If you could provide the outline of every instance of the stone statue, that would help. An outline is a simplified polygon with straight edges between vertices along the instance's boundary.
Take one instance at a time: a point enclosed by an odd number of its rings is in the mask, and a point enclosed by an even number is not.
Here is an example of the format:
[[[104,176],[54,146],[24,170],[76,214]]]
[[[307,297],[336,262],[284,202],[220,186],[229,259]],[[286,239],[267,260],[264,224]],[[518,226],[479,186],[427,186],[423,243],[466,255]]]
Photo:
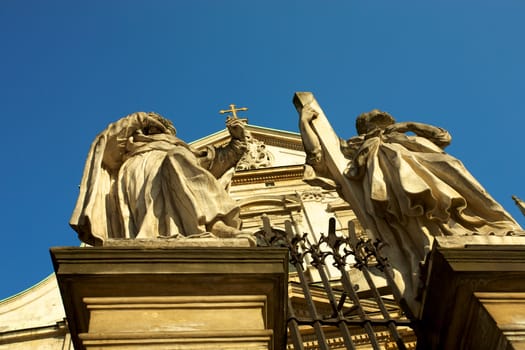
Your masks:
[[[136,112],[111,124],[96,137],[89,152],[80,187],[80,193],[70,223],[82,241],[91,245],[102,245],[107,239],[149,239],[161,237],[196,236],[209,232],[220,238],[234,237],[243,233],[240,229],[239,208],[224,189],[233,175],[233,168],[246,149],[246,140],[251,137],[244,127],[246,121],[236,118],[229,118],[226,125],[232,137],[230,143],[220,148],[210,147],[198,152],[176,137],[176,130],[170,121],[155,113]]]
[[[357,118],[356,125],[358,135],[346,141],[339,139],[340,149],[327,150],[323,143],[322,128],[314,124],[322,112],[316,103],[297,103],[300,119],[300,128],[307,157],[306,163],[311,172],[335,181],[340,193],[352,206],[361,224],[373,237],[385,243],[384,255],[387,256],[398,276],[396,280],[413,310],[417,310],[417,291],[420,284],[420,267],[432,247],[433,237],[451,235],[506,235],[522,229],[514,219],[490,196],[459,160],[444,152],[444,148],[450,143],[451,138],[447,130],[429,125],[412,122],[397,123],[390,114],[376,110],[362,114]],[[328,152],[338,152],[345,156],[338,159],[344,163],[338,170],[327,165],[326,158],[334,156]]]

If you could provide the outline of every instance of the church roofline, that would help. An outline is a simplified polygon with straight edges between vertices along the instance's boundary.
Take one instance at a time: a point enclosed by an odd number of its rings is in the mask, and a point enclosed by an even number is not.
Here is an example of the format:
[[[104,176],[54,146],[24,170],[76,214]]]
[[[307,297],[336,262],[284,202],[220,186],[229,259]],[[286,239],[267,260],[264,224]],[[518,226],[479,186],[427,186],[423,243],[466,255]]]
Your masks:
[[[263,142],[268,145],[273,146],[286,148],[299,151],[303,151],[303,147],[300,134],[299,133],[286,131],[253,125],[248,124],[247,128],[255,139]],[[197,149],[209,145],[219,146],[218,145],[224,144],[229,141],[230,136],[226,128],[219,131],[194,141],[189,144]]]
[[[38,299],[41,295],[46,293],[50,288],[49,286],[51,285],[51,289],[56,286],[56,282],[55,273],[52,273],[46,277],[42,280],[24,290],[21,291],[4,299],[0,300],[0,311],[6,311],[2,308],[7,308],[9,307],[15,309],[26,304],[28,302],[23,298],[30,297],[32,301],[34,299]],[[20,301],[23,303],[20,305],[15,304]]]

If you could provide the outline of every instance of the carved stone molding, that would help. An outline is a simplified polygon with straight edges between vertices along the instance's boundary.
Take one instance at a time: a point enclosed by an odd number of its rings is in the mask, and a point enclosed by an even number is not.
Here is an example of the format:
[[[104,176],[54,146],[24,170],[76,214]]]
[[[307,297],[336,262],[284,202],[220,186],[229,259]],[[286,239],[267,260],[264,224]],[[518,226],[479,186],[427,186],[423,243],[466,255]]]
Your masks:
[[[306,201],[321,201],[323,200],[325,196],[323,192],[314,190],[310,191],[305,191],[300,193],[301,200]]]
[[[271,167],[273,162],[274,156],[266,149],[266,145],[263,142],[253,138],[247,142],[247,149],[241,160],[237,163],[236,170],[250,170]]]
[[[302,165],[295,165],[291,166],[272,168],[265,169],[254,171],[256,170],[248,170],[240,172],[236,172],[232,180],[232,185],[241,185],[261,183],[280,181],[289,180],[295,180],[302,179],[304,170]]]

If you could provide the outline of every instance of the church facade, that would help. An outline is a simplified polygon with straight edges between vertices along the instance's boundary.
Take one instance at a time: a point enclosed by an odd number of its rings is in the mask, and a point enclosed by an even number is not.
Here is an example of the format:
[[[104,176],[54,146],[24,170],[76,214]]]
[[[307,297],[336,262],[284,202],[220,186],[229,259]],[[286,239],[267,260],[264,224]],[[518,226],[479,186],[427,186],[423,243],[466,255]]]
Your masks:
[[[463,232],[452,232],[458,222],[448,220],[449,231],[436,227],[436,221],[426,215],[404,217],[421,224],[410,226],[371,202],[373,195],[362,192],[369,185],[384,184],[384,180],[394,187],[396,176],[408,173],[400,167],[384,168],[385,177],[363,166],[369,161],[375,166],[391,162],[390,158],[369,158],[372,140],[385,147],[408,147],[406,153],[425,158],[429,154],[445,157],[439,143],[449,144],[450,138],[446,130],[418,123],[397,123],[386,113],[377,110],[361,115],[363,134],[346,142],[348,148],[357,147],[362,157],[353,158],[350,166],[343,146],[311,93],[297,93],[293,101],[300,115],[301,134],[250,125],[244,126],[251,136],[246,138],[247,148],[228,182],[221,181],[218,187],[230,204],[232,198],[240,210],[241,232],[250,232],[250,238],[218,238],[203,234],[183,238],[167,235],[161,239],[115,239],[101,247],[76,247],[52,248],[51,253],[56,273],[29,289],[0,302],[0,349],[193,349],[322,349],[516,349],[525,345],[525,234],[509,215],[505,220],[514,229],[496,234],[472,227]],[[230,124],[227,128],[189,144],[196,150],[227,148],[235,138]],[[407,237],[420,231],[430,239],[423,256],[412,256],[417,250],[405,245]],[[466,196],[467,204],[488,196],[474,178],[468,176],[466,184],[450,183],[461,191],[475,186],[474,196]],[[427,152],[413,151],[407,142],[406,129],[426,136],[411,138],[428,146]],[[426,185],[448,188],[444,180],[451,172],[439,170],[439,177]],[[382,193],[392,205],[405,198],[399,193]],[[480,215],[481,222],[490,227],[499,223],[498,218]],[[424,178],[413,172],[403,189]],[[231,105],[229,120],[239,125],[235,106]],[[482,212],[489,207],[508,215],[495,203],[478,207]],[[224,218],[210,221],[210,231],[225,234],[213,224]],[[145,139],[156,139],[145,129],[138,132]],[[446,198],[445,192],[436,191],[437,198]],[[473,223],[457,215],[457,220],[467,224]],[[466,169],[456,167],[461,174],[468,174]],[[398,259],[404,254],[410,255],[408,260]],[[445,161],[447,168],[455,162]],[[106,210],[110,219],[114,211]]]

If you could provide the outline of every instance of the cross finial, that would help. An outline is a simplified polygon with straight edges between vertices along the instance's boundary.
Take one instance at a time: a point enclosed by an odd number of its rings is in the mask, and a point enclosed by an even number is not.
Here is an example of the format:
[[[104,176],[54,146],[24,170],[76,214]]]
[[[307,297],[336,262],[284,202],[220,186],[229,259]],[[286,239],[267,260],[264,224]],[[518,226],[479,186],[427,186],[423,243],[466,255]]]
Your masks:
[[[238,119],[237,114],[238,111],[246,111],[249,109],[245,107],[237,108],[236,108],[235,104],[230,104],[230,109],[226,110],[220,110],[219,113],[222,114],[228,113],[231,112],[232,114],[227,116],[227,120],[232,119]]]

